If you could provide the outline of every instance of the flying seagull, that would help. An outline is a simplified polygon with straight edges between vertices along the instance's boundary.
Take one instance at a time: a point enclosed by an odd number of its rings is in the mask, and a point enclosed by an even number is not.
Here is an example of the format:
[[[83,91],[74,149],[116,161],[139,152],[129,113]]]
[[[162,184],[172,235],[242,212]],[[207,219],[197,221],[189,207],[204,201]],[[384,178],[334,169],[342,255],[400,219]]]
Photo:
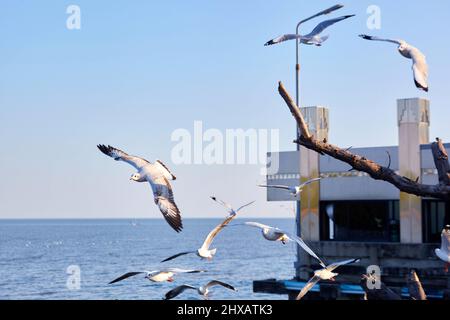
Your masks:
[[[330,37],[328,36],[320,36],[321,33],[327,28],[336,23],[354,16],[356,15],[347,15],[336,18],[324,21],[319,24],[314,28],[312,32],[306,35],[286,34],[271,40],[266,43],[265,42],[265,46],[273,45],[290,40],[298,39],[302,43],[307,45],[311,45],[320,46]]]
[[[169,180],[176,180],[176,178],[160,160],[157,160],[153,163],[139,157],[129,155],[122,151],[111,146],[97,145],[98,149],[105,154],[117,161],[123,161],[131,165],[139,171],[133,174],[130,179],[136,182],[149,182],[153,191],[155,204],[158,206],[165,219],[168,223],[176,232],[180,232],[183,227],[180,212],[174,200],[173,192]]]
[[[298,186],[291,187],[283,185],[259,185],[259,187],[267,188],[282,189],[288,191],[289,191],[290,194],[294,196],[298,196],[303,190],[304,187],[310,184],[321,180],[321,178],[316,178],[307,181],[304,183]]]
[[[300,247],[313,257],[319,261],[320,265],[324,268],[326,268],[326,265],[300,237],[287,233],[277,228],[276,228],[256,222],[246,222],[243,224],[250,226],[258,228],[262,230],[262,234],[265,239],[271,241],[279,241],[284,244],[288,241],[293,241],[297,242]]]
[[[237,291],[234,287],[226,283],[216,280],[212,280],[205,285],[197,288],[189,285],[182,285],[175,288],[169,291],[165,294],[165,299],[163,300],[169,300],[174,298],[179,295],[184,291],[188,289],[196,290],[198,294],[202,296],[206,299],[208,298],[209,293],[209,289],[214,286],[222,286],[228,289],[235,291]]]
[[[200,248],[195,251],[190,251],[179,253],[168,258],[160,262],[164,262],[169,261],[181,256],[189,254],[195,254],[201,258],[211,260],[216,253],[217,249],[209,249],[209,248],[217,234],[236,217],[238,211],[247,206],[251,205],[255,201],[242,206],[238,209],[236,211],[231,208],[231,206],[220,200],[215,197],[210,197],[215,201],[220,203],[226,206],[228,210],[229,214],[224,221],[214,228],[207,236],[203,244]]]
[[[360,259],[352,259],[344,261],[333,263],[322,269],[314,271],[314,275],[303,288],[297,297],[296,300],[301,300],[314,285],[321,280],[330,280],[334,281],[334,278],[339,274],[333,272],[335,269],[341,266],[353,263],[356,263],[360,261]]]
[[[173,275],[180,273],[196,273],[207,272],[203,270],[190,270],[174,268],[169,268],[167,269],[151,271],[147,271],[129,272],[108,283],[112,284],[137,275],[142,274],[146,274],[145,278],[153,282],[174,282]]]
[[[450,225],[446,225],[441,234],[441,248],[439,249],[435,249],[435,253],[439,259],[440,259],[446,263],[445,271],[448,272],[448,270],[450,266]]]
[[[416,87],[427,92],[429,91],[428,80],[428,67],[425,55],[418,49],[407,43],[406,41],[402,40],[385,39],[377,37],[362,34],[360,37],[366,40],[377,41],[382,41],[397,44],[399,53],[404,57],[413,61],[412,69],[415,83]]]

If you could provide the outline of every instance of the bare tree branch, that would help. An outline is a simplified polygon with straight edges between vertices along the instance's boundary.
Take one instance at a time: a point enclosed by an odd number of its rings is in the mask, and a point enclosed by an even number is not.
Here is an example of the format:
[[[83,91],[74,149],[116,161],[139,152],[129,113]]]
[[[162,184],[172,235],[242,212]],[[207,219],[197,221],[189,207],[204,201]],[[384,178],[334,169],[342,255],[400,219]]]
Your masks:
[[[310,133],[301,111],[290,97],[282,83],[280,81],[279,86],[279,93],[283,98],[297,123],[301,133],[300,139],[294,142],[306,148],[317,152],[322,155],[325,154],[348,164],[355,170],[367,173],[372,179],[385,181],[393,185],[403,192],[423,197],[430,197],[450,201],[450,180],[448,159],[441,150],[446,150],[437,142],[433,144],[432,148],[440,151],[433,152],[437,168],[440,173],[440,184],[436,185],[429,185],[421,184],[406,177],[401,176],[391,169],[380,165],[370,160],[330,144],[325,141],[317,141]]]

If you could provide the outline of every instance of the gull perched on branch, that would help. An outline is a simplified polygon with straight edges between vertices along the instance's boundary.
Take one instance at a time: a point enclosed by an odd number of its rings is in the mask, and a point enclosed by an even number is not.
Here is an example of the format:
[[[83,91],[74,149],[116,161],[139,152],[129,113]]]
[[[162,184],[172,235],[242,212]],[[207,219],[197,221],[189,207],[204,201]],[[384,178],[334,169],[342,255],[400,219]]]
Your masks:
[[[153,282],[174,282],[173,275],[180,273],[196,273],[207,272],[203,270],[190,270],[174,268],[169,268],[167,269],[151,271],[147,271],[129,272],[125,274],[110,282],[109,285],[137,275],[142,274],[146,274],[145,278]]]
[[[98,145],[98,149],[105,154],[117,161],[123,161],[133,166],[138,172],[133,174],[130,179],[136,182],[149,182],[154,194],[154,202],[159,208],[165,219],[168,223],[176,232],[180,232],[183,229],[180,212],[174,200],[173,192],[169,180],[176,180],[176,178],[160,160],[157,160],[153,163],[139,157],[129,155],[123,151],[110,146]]]
[[[245,222],[244,225],[255,227],[261,229],[264,238],[269,241],[279,241],[284,244],[288,241],[294,241],[304,250],[313,257],[319,261],[320,265],[324,268],[326,268],[326,265],[300,237],[287,233],[277,228],[276,228],[256,222]]]
[[[317,270],[314,273],[314,275],[303,288],[295,300],[301,300],[314,285],[321,280],[330,280],[334,281],[334,278],[339,274],[332,272],[337,268],[341,266],[353,263],[356,263],[360,261],[360,259],[352,259],[330,264],[323,269]]]
[[[206,299],[208,299],[209,291],[210,293],[209,289],[214,286],[222,286],[228,289],[235,291],[237,291],[234,287],[226,283],[216,280],[212,280],[205,285],[197,288],[189,285],[182,285],[175,288],[169,291],[165,294],[165,296],[164,300],[169,300],[174,298],[179,295],[186,290],[190,289],[192,290],[196,290],[198,294],[202,296]]]
[[[215,201],[225,206],[229,214],[225,219],[208,234],[201,247],[195,251],[191,251],[183,252],[179,253],[161,261],[162,262],[169,261],[181,256],[189,254],[195,254],[203,259],[211,260],[216,253],[217,249],[209,249],[214,239],[220,231],[232,221],[240,210],[254,203],[255,201],[251,202],[240,207],[239,209],[235,210],[228,204],[220,200],[215,197],[210,197]]]
[[[406,41],[402,40],[385,39],[377,37],[362,34],[360,37],[366,40],[387,42],[397,44],[399,53],[404,57],[413,61],[413,65],[412,68],[413,72],[414,80],[416,87],[427,92],[429,91],[428,80],[428,67],[425,55],[418,49],[407,43]]]
[[[289,191],[290,194],[294,196],[298,196],[303,190],[304,187],[310,184],[321,180],[321,178],[317,178],[306,181],[302,184],[301,185],[292,187],[284,185],[259,185],[259,187],[268,188],[281,189]]]
[[[446,225],[441,234],[441,248],[439,249],[435,249],[435,253],[439,259],[440,259],[446,263],[445,269],[447,273],[450,265],[450,225]]]
[[[307,45],[311,45],[320,46],[330,37],[328,36],[320,36],[321,33],[327,28],[336,23],[354,16],[355,15],[347,15],[336,18],[324,21],[319,24],[314,28],[312,32],[306,35],[286,34],[271,40],[264,44],[267,46],[272,45],[291,40],[297,39],[302,43]]]

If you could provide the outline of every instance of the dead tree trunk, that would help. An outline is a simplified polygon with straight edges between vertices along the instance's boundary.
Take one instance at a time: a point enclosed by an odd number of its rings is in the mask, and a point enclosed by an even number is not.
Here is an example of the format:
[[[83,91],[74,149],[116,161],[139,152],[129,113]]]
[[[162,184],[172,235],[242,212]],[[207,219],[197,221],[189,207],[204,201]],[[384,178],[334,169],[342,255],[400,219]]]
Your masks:
[[[349,151],[330,144],[326,141],[317,141],[309,132],[308,127],[300,110],[288,93],[281,82],[279,84],[279,92],[285,101],[298,125],[301,133],[300,139],[293,142],[301,145],[306,148],[317,152],[322,155],[327,155],[344,162],[350,165],[353,170],[367,173],[372,179],[385,181],[393,185],[403,192],[423,197],[429,197],[443,200],[447,202],[447,208],[449,208],[450,196],[450,173],[448,159],[441,141],[433,144],[433,148],[436,149],[435,161],[440,177],[440,183],[437,185],[424,185],[405,177],[399,175],[393,170],[388,167],[384,167],[370,160],[358,155],[354,154]]]

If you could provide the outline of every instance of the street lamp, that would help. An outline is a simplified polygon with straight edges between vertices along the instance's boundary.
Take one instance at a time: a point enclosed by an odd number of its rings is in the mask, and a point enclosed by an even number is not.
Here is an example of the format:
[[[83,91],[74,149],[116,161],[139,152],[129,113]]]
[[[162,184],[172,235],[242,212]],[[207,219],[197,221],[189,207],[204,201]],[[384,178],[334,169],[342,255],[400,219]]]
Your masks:
[[[343,5],[339,4],[334,6],[320,12],[310,17],[299,22],[296,27],[296,68],[295,66],[296,72],[296,104],[300,109],[299,82],[300,71],[299,56],[299,48],[300,42],[298,38],[299,36],[300,26],[304,23],[313,19],[320,16],[329,14],[344,7]],[[297,200],[296,205],[296,215],[297,235],[301,237],[301,205],[300,200]],[[301,136],[298,126],[296,134],[297,138],[298,142]],[[301,145],[297,144],[297,151],[300,151],[300,146]]]

